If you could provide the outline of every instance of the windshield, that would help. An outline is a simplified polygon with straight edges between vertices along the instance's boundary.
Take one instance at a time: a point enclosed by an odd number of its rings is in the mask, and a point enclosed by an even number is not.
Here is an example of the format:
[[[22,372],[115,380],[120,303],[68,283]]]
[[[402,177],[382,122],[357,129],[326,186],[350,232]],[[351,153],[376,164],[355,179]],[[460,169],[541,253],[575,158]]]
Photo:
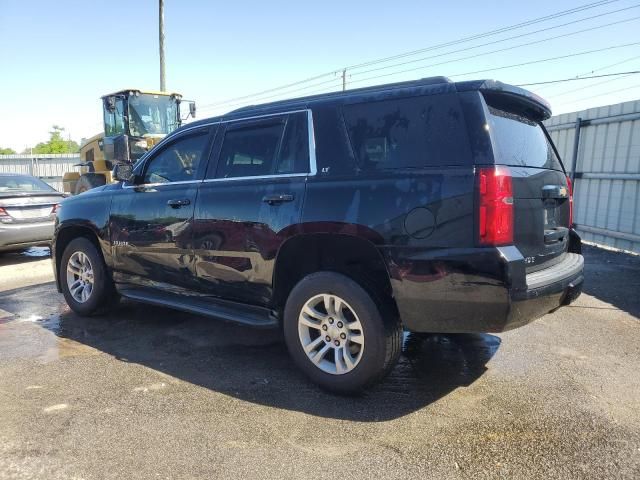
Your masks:
[[[169,96],[145,94],[136,95],[129,96],[129,127],[131,135],[140,137],[148,135],[156,135],[160,134],[165,135],[170,133],[178,127],[178,109],[176,100]]]
[[[43,181],[31,176],[21,175],[12,175],[10,176],[0,176],[0,196],[6,196],[7,194],[22,193],[51,192],[55,192],[55,189],[54,189]]]

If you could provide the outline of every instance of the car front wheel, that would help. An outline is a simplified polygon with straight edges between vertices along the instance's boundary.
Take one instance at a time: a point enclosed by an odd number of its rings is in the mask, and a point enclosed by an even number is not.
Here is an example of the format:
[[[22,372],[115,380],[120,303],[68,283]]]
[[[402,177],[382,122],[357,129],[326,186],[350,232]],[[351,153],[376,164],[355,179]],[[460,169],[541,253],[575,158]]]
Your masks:
[[[117,303],[117,298],[113,284],[107,273],[103,258],[94,244],[88,238],[80,237],[71,241],[65,249],[60,264],[60,282],[66,302],[73,311],[81,315],[92,315],[102,313]]]
[[[296,364],[315,382],[325,389],[340,393],[354,393],[362,390],[383,378],[394,366],[400,354],[402,343],[402,329],[397,317],[387,306],[376,301],[364,288],[347,276],[332,272],[319,272],[307,276],[294,287],[286,303],[283,323],[285,339],[288,349]]]

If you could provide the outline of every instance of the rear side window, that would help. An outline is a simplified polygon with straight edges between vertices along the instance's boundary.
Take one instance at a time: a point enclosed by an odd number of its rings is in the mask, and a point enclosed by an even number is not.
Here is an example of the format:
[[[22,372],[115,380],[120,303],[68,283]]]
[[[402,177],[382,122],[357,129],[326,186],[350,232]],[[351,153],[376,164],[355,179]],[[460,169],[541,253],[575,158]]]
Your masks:
[[[495,163],[507,165],[562,170],[562,165],[541,126],[537,123],[522,116],[489,106],[488,122],[489,130],[494,141],[495,149]]]
[[[465,165],[471,162],[464,121],[456,94],[441,94],[439,95],[405,98],[350,105],[344,106],[343,111],[347,129],[360,171],[366,172],[390,169]]]
[[[233,178],[298,173],[307,173],[309,166],[309,154],[307,120],[307,114],[303,112],[260,122],[236,122],[229,124],[226,130],[219,157],[215,178]]]

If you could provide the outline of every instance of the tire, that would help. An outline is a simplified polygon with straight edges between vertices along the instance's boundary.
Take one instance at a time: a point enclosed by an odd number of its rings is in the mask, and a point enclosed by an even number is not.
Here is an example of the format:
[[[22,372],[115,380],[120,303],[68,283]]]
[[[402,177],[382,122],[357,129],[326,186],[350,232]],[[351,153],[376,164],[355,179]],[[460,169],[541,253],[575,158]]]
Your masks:
[[[286,345],[296,365],[313,381],[326,390],[342,394],[355,394],[379,381],[390,372],[397,362],[402,348],[402,327],[397,316],[389,306],[375,300],[363,287],[345,275],[332,272],[317,272],[304,277],[292,290],[287,300],[284,311],[283,328]],[[335,305],[340,305],[340,313],[336,313]],[[311,351],[307,355],[304,345]],[[324,349],[324,357],[318,357]]]
[[[106,179],[104,175],[100,174],[83,174],[78,180],[76,184],[75,191],[75,195],[79,194],[96,187],[101,186],[106,184]]]
[[[83,316],[89,316],[104,313],[117,304],[118,298],[114,285],[106,270],[106,266],[101,254],[93,243],[84,236],[71,241],[65,249],[62,256],[59,270],[60,282],[65,299],[70,308],[76,313]],[[81,273],[82,269],[78,266],[90,267],[91,275],[87,269]],[[91,283],[91,288],[86,287],[87,283]],[[77,283],[84,283],[84,288]]]

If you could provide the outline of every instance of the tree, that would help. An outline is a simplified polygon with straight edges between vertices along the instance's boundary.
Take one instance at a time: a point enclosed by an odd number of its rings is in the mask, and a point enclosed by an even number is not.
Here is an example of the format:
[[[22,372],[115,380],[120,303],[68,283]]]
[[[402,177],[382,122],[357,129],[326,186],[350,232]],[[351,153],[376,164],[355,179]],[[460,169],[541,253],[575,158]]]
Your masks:
[[[71,153],[76,153],[79,151],[79,147],[78,143],[69,139],[64,139],[63,136],[64,128],[57,125],[52,125],[52,131],[49,132],[50,138],[48,142],[39,142],[32,150],[34,154],[48,154]]]
[[[1,148],[0,146],[0,155],[9,155],[16,154],[16,153],[13,149],[9,148]]]

